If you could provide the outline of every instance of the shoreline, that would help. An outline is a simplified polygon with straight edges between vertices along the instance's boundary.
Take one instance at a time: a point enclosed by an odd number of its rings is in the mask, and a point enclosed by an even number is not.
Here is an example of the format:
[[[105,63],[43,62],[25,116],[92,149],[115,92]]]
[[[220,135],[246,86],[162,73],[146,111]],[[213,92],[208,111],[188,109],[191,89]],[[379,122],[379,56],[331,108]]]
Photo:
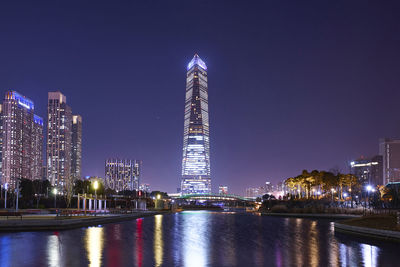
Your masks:
[[[133,220],[139,218],[153,216],[159,214],[164,214],[169,212],[157,211],[144,211],[131,214],[118,215],[114,215],[82,217],[78,218],[68,217],[60,219],[55,218],[51,219],[14,219],[4,220],[0,221],[0,232],[13,232],[36,231],[63,230],[73,229],[82,227],[95,226],[100,224],[115,223],[124,221]]]
[[[358,218],[362,217],[361,215],[345,214],[335,214],[315,213],[316,214],[308,213],[269,213],[261,212],[259,213],[263,216],[281,217],[300,218],[304,218],[325,219],[331,219],[338,220],[345,219]]]
[[[379,229],[369,227],[365,227],[349,225],[338,222],[334,222],[334,228],[335,232],[343,233],[362,237],[368,237],[382,240],[386,240],[400,242],[400,231],[396,231]]]

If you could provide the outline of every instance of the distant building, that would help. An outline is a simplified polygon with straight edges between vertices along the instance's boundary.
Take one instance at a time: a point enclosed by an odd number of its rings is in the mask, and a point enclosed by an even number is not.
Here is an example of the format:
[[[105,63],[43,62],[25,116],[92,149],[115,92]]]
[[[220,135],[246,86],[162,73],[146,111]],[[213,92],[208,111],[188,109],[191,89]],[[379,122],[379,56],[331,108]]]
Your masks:
[[[247,188],[245,193],[245,197],[249,198],[253,198],[262,197],[265,193],[265,189],[262,187],[256,187],[252,188]]]
[[[355,160],[350,163],[350,173],[355,175],[359,181],[363,185],[381,185],[383,182],[383,157],[379,155],[372,158],[367,159],[363,158]]]
[[[8,183],[10,188],[15,188],[17,179],[22,178],[34,180],[35,179],[40,179],[40,167],[42,166],[41,153],[43,147],[42,143],[43,137],[43,120],[34,114],[34,102],[15,91],[7,91],[2,107],[2,118],[3,122],[2,126],[3,130],[2,139],[2,184]]]
[[[71,173],[74,179],[80,179],[81,177],[81,170],[82,148],[82,119],[80,115],[73,115],[72,118],[72,138],[71,140],[72,144]]]
[[[125,160],[115,159],[107,159],[105,162],[105,187],[114,190],[118,192],[128,190],[130,191],[139,189],[139,184],[141,169],[142,161],[123,159]]]
[[[269,181],[265,182],[264,191],[266,193],[272,193],[274,190],[274,186],[270,183],[272,182],[267,182]]]
[[[139,190],[143,191],[144,192],[150,193],[151,192],[150,187],[150,185],[148,184],[141,184],[139,188]]]
[[[184,124],[183,152],[182,165],[182,171],[181,190],[182,194],[196,194],[211,193],[210,154],[209,123],[208,98],[207,66],[196,54],[187,66],[186,85]]]
[[[63,189],[67,185],[68,179],[72,179],[71,174],[71,142],[72,114],[71,109],[66,102],[67,101],[66,96],[59,92],[48,92],[48,113],[47,136],[47,177],[52,185]]]
[[[219,192],[218,190],[219,194],[228,194],[228,186],[226,186],[220,185],[219,188]]]
[[[383,157],[383,185],[391,182],[400,182],[400,139],[392,139],[386,138],[380,140],[379,150],[379,154]]]

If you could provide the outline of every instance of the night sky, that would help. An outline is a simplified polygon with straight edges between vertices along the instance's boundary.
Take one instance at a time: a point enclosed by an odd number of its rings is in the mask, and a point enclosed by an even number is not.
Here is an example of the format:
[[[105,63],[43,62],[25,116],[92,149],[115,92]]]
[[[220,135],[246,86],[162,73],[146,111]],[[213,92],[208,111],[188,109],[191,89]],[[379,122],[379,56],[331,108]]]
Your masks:
[[[127,1],[0,1],[0,86],[2,97],[7,89],[14,89],[35,101],[37,115],[47,117],[47,91],[62,90],[74,112],[83,116],[83,176],[92,175],[104,176],[104,160],[108,157],[143,159],[143,173],[142,182],[151,184],[151,188],[174,193],[179,186],[181,166],[186,65],[196,52],[208,64],[212,183],[215,192],[219,184],[227,184],[231,192],[243,194],[246,187],[262,185],[266,181],[276,182],[299,173],[303,170],[338,168],[348,172],[347,162],[362,155],[372,156],[378,153],[378,139],[382,137],[400,137],[400,3],[388,1]]]

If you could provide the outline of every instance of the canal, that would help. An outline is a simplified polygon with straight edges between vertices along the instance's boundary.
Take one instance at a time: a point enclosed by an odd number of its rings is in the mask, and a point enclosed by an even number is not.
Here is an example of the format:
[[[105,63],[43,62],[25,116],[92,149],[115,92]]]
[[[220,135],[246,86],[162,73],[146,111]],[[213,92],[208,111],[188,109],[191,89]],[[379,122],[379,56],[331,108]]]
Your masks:
[[[320,220],[259,216],[251,214],[203,211],[187,211],[182,213],[159,215],[125,222],[57,232],[40,232],[0,233],[0,266],[162,266],[278,266],[399,266],[400,256],[397,243],[371,240],[367,238],[356,238],[334,233],[332,221]]]

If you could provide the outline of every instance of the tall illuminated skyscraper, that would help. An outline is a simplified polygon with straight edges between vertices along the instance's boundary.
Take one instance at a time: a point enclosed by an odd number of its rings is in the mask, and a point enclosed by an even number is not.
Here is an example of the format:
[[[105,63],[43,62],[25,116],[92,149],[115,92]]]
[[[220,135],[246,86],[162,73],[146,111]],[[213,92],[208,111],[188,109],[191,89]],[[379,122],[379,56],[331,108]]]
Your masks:
[[[59,92],[48,92],[48,114],[47,137],[47,177],[53,186],[56,186],[63,190],[67,184],[67,179],[72,179],[71,174],[71,160],[72,156],[71,149],[71,140],[72,136],[71,132],[72,124],[72,116],[71,109],[66,102],[66,96]]]
[[[7,91],[2,106],[2,117],[3,123],[2,127],[3,131],[2,138],[2,184],[7,183],[10,188],[15,188],[17,179],[23,178],[32,180],[41,178],[40,173],[38,176],[38,171],[42,167],[43,129],[43,120],[34,113],[34,102],[15,91]]]
[[[211,193],[210,160],[209,120],[208,111],[208,101],[207,66],[196,53],[193,58],[189,63],[187,69],[185,107],[184,124],[183,152],[181,190],[182,194],[198,194]]]
[[[80,179],[81,177],[81,168],[82,146],[82,117],[79,115],[73,115],[72,120],[72,150],[71,169],[71,173],[74,179]]]

